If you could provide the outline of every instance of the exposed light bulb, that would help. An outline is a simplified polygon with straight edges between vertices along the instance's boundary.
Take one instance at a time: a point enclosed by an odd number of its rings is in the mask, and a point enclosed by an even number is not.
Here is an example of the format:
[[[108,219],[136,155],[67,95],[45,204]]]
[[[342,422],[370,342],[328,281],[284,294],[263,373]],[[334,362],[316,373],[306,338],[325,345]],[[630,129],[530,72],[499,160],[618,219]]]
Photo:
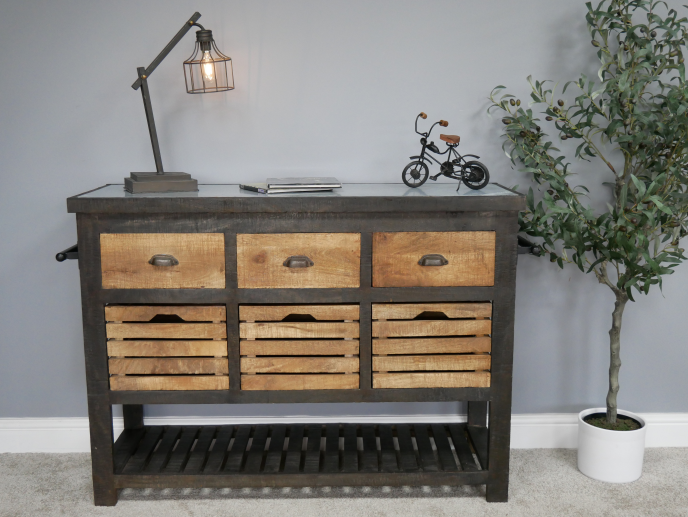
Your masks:
[[[209,82],[214,81],[214,62],[207,49],[203,54],[201,61],[201,65],[204,79]]]

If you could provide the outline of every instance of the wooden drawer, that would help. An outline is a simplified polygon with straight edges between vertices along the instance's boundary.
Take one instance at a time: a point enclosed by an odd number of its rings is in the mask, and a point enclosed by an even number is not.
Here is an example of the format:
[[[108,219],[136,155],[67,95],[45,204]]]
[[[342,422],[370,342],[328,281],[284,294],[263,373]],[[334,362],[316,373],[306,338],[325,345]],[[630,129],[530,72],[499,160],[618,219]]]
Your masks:
[[[360,234],[346,233],[294,233],[290,234],[237,234],[237,268],[239,288],[354,288],[360,285]]]
[[[107,289],[141,289],[212,288],[221,289],[225,288],[225,257],[224,234],[218,233],[169,234],[100,234],[101,254],[102,288]],[[153,265],[149,262],[155,255],[171,255],[179,263],[175,265]]]
[[[372,360],[373,388],[431,388],[490,387],[491,347],[491,303],[425,303],[421,304],[373,304],[372,309],[373,356]]]
[[[107,346],[109,359],[110,389],[115,391],[126,390],[136,391],[151,390],[229,390],[226,321],[226,306],[136,306],[112,305],[105,307]]]
[[[359,389],[359,305],[293,305],[289,306],[239,306],[240,328],[241,390],[286,390]]]
[[[419,232],[373,233],[373,287],[460,286],[494,286],[495,252],[495,232]]]

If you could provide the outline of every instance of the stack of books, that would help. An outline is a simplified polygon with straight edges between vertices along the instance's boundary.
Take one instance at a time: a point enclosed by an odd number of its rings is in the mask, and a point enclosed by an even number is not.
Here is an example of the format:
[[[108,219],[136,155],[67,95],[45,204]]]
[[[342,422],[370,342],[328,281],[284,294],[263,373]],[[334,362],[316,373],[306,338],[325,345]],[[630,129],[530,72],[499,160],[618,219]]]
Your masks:
[[[292,193],[301,192],[316,192],[331,191],[336,188],[341,188],[341,182],[335,178],[331,177],[300,177],[296,178],[268,178],[265,183],[257,183],[240,185],[240,189],[266,194]]]

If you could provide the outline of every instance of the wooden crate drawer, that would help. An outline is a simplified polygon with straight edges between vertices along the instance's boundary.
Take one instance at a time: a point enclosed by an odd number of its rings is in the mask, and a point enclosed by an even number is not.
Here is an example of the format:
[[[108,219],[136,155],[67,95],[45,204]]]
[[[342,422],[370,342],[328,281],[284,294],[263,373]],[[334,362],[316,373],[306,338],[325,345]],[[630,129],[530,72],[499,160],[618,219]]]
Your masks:
[[[417,232],[373,233],[373,287],[494,286],[495,254],[495,232],[475,231],[477,232]]]
[[[137,391],[150,390],[229,390],[226,320],[226,306],[158,306],[110,305],[105,307],[107,345],[109,360],[110,390],[125,390]]]
[[[181,234],[100,234],[101,256],[102,286],[105,289],[126,289],[225,288],[225,256],[224,233],[205,233]],[[173,257],[171,265],[154,265],[150,263],[155,255],[167,255]],[[159,264],[166,263],[159,260]]]
[[[372,309],[373,388],[433,388],[490,387],[491,349],[491,303],[425,303],[421,304],[373,304]]]
[[[237,234],[237,268],[239,288],[355,288],[360,286],[360,234],[348,233],[294,233],[290,234]]]
[[[240,330],[241,390],[292,390],[359,389],[359,305],[316,305],[250,306],[239,307]]]

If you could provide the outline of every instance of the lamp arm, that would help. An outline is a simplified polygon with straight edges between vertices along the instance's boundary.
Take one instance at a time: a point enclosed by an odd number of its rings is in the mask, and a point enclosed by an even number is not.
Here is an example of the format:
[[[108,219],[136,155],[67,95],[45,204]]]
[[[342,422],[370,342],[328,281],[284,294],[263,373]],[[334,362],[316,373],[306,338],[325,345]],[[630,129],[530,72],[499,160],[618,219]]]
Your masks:
[[[201,16],[200,12],[195,12],[190,18],[171,40],[151,63],[145,70],[143,74],[143,78],[147,78],[157,67],[177,44],[193,26],[197,26],[204,30],[204,27],[196,22]],[[142,83],[141,73],[136,81],[132,84],[132,88],[136,90],[140,88]]]

